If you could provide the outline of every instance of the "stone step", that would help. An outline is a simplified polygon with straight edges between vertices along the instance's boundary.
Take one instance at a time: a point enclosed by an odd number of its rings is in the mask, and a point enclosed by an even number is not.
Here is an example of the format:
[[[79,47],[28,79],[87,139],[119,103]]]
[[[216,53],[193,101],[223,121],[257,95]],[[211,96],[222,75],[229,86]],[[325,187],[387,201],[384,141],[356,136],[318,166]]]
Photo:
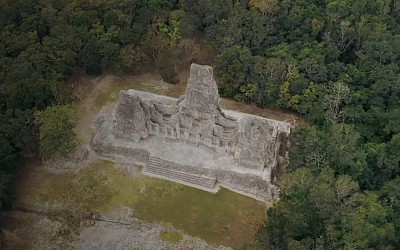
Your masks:
[[[164,162],[153,161],[149,161],[148,163],[150,166],[150,164],[158,166],[164,166],[168,165]]]
[[[147,170],[145,171],[150,172],[150,171],[155,173],[155,172],[166,175],[172,175],[178,178],[187,180],[189,182],[203,183],[205,185],[209,186],[213,186],[215,183],[215,178],[208,178],[203,176],[199,176],[185,173],[173,170],[162,168],[152,166],[148,166]]]
[[[206,183],[203,181],[198,179],[183,177],[185,176],[178,176],[172,173],[161,173],[158,171],[151,170],[147,170],[146,173],[152,174],[158,176],[170,179],[171,180],[175,180],[179,182],[179,181],[184,183],[193,184],[203,187],[212,189],[214,187],[215,183],[214,181],[210,183]]]
[[[216,178],[207,177],[203,176],[195,175],[176,170],[165,168],[166,164],[167,165],[165,161],[159,158],[155,157],[150,157],[148,165],[145,170],[145,172],[178,180],[185,182],[194,184],[202,186],[209,188],[213,188],[215,186]]]
[[[150,155],[150,160],[156,160],[163,161],[163,159],[157,157],[151,156]]]
[[[161,162],[150,162],[146,165],[150,165],[159,167],[163,167],[164,166],[165,168],[166,165]]]
[[[207,179],[205,180],[215,181],[216,179],[215,177],[211,177],[198,175],[190,173],[188,173],[181,171],[172,169],[157,165],[151,164],[149,162],[148,167],[160,169],[158,170],[162,171],[166,171],[170,172],[171,171],[177,174],[181,174],[191,176],[198,178]]]
[[[162,169],[170,169],[166,167],[169,165],[168,164],[167,162],[163,160],[158,158],[154,159],[152,159],[150,158],[148,165],[164,168]],[[179,172],[186,174],[187,174],[195,176],[200,176],[202,175],[190,174],[192,173],[187,173],[183,171],[172,169],[170,170],[174,171]],[[215,180],[215,178],[211,177],[204,177],[204,178],[212,180]]]
[[[194,185],[202,187],[209,189],[213,189],[215,185],[215,181],[214,181],[211,183],[205,183],[204,181],[197,179],[190,178],[190,179],[183,177],[178,177],[174,174],[170,173],[161,173],[157,171],[146,171],[146,173],[163,178],[165,178],[168,180],[179,182],[183,184],[185,184],[185,183]]]
[[[164,162],[162,159],[154,157],[150,157],[149,162],[149,163],[152,162],[156,163],[160,163]]]
[[[180,181],[189,183],[201,186],[208,188],[213,188],[215,185],[216,179],[214,178],[208,178],[203,176],[199,176],[186,173],[174,170],[168,169],[150,164],[145,168],[145,172],[163,177],[165,177],[178,180]]]

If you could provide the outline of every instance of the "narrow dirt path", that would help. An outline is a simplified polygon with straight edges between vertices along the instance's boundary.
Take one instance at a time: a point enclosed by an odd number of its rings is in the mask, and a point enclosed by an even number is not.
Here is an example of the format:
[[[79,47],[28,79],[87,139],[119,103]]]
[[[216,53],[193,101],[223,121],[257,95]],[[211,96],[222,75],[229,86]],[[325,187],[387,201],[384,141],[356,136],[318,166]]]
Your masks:
[[[101,93],[105,93],[111,89],[115,84],[114,77],[109,75],[104,75],[91,79],[83,79],[88,84],[92,84],[93,87],[78,104],[79,112],[81,118],[75,130],[79,138],[83,144],[88,144],[91,138],[92,134],[90,131],[91,127],[96,115],[96,111],[94,109],[94,103],[97,97]]]

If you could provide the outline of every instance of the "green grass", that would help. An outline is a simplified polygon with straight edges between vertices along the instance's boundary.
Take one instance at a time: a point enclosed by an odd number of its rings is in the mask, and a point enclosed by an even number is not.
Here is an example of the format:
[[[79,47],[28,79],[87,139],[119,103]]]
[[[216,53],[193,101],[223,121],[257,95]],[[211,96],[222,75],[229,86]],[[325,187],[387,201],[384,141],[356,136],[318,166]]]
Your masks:
[[[175,183],[141,175],[133,178],[127,173],[117,170],[111,161],[96,161],[76,174],[52,174],[44,173],[24,182],[29,188],[24,198],[33,197],[36,202],[51,204],[62,204],[63,208],[74,213],[100,212],[105,213],[123,206],[133,207],[134,217],[148,221],[161,223],[184,231],[191,235],[201,237],[211,244],[231,246],[239,246],[251,240],[265,216],[265,204],[223,188],[218,194],[213,194]],[[166,237],[176,239],[176,235],[162,234]]]
[[[238,246],[251,238],[255,232],[256,226],[263,218],[265,207],[262,203],[241,195],[237,194],[226,189],[222,189],[218,194],[211,194],[203,191],[178,184],[156,179],[150,179],[148,183],[144,184],[146,191],[140,196],[139,201],[135,206],[136,216],[145,220],[159,222],[169,223],[178,228],[183,229],[191,235],[198,236],[205,239],[211,243]]]
[[[183,237],[181,233],[174,231],[161,231],[159,235],[162,240],[173,243],[177,243],[183,239]]]

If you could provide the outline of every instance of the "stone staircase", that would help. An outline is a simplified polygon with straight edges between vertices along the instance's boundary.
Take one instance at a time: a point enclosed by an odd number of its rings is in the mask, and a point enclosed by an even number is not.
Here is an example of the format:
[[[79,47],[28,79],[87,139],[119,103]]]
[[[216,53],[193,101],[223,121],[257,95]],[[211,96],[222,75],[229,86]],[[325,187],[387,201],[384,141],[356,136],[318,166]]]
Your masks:
[[[196,175],[184,172],[171,169],[165,167],[167,162],[159,158],[154,157],[150,157],[149,161],[147,165],[144,170],[144,172],[154,176],[169,180],[180,182],[191,185],[199,186],[208,189],[214,189],[216,181],[216,177],[211,177]]]

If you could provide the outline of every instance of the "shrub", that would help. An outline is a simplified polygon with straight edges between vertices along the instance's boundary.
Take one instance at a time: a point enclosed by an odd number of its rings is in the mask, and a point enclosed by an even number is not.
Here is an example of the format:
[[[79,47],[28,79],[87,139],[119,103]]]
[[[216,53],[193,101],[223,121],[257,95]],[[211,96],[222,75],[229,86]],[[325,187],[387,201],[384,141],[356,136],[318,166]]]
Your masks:
[[[59,106],[54,106],[46,108],[44,111],[39,111],[35,113],[36,122],[39,126],[39,144],[40,154],[43,159],[49,159],[58,156],[63,156],[73,152],[78,144],[75,133],[73,130],[78,120],[78,114],[76,108],[71,105],[63,105]]]

